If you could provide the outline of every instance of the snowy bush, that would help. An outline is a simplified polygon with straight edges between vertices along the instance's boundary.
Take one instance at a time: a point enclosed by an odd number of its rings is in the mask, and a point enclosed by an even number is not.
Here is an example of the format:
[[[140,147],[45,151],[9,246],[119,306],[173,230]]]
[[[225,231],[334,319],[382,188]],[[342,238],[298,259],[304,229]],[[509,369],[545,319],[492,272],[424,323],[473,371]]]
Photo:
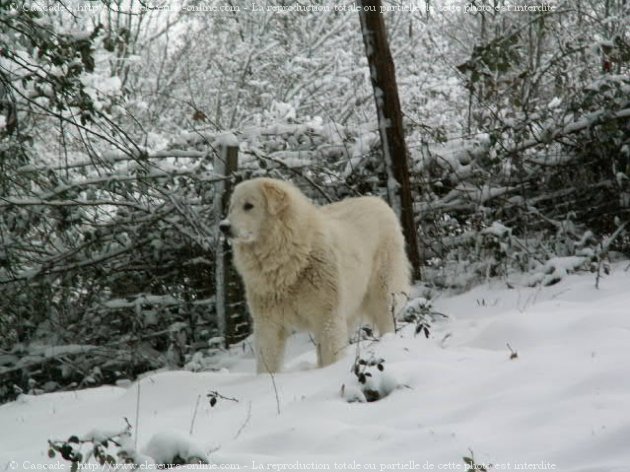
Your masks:
[[[128,423],[124,430],[116,432],[107,432],[95,429],[81,438],[75,435],[71,436],[66,440],[49,440],[48,456],[53,459],[59,455],[62,459],[70,462],[72,471],[78,470],[81,465],[94,461],[102,466],[106,465],[112,467],[118,463],[136,463],[135,451],[131,431],[131,427]]]
[[[463,456],[462,460],[464,461],[466,467],[465,472],[487,472],[492,466],[491,464],[487,464],[479,463],[475,460],[473,451],[469,449],[470,455],[466,456]]]
[[[428,299],[423,297],[419,297],[411,300],[406,306],[402,316],[402,320],[407,323],[411,323],[415,325],[414,331],[415,335],[423,334],[425,338],[429,338],[432,324],[437,318],[445,318],[447,316],[434,310],[432,306],[432,302]]]
[[[171,468],[178,465],[193,464],[207,464],[208,460],[202,448],[183,435],[172,432],[166,432],[154,433],[142,452],[137,452],[129,423],[124,430],[119,432],[108,432],[96,429],[88,433],[84,437],[70,436],[66,441],[54,440],[49,440],[48,457],[53,458],[59,456],[71,464],[70,471],[76,471],[96,464],[109,468],[118,468],[116,464],[128,464],[136,467]]]
[[[206,454],[201,447],[195,444],[188,438],[182,435],[171,432],[156,433],[152,436],[143,452],[152,459],[157,464],[164,468],[178,465],[191,464],[208,464]]]
[[[343,384],[341,391],[341,396],[348,402],[372,402],[380,400],[388,395],[399,387],[399,383],[394,376],[385,371],[385,360],[372,356],[365,358],[361,357],[357,357],[352,368],[352,372],[354,376],[353,381]]]

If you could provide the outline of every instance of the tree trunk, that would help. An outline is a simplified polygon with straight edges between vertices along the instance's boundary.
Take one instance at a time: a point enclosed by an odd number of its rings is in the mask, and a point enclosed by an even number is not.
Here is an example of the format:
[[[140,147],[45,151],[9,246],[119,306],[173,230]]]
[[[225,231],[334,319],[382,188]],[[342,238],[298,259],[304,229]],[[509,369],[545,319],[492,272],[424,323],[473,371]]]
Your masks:
[[[402,117],[393,61],[389,47],[383,17],[381,13],[381,0],[360,0],[358,4],[362,32],[374,93],[380,134],[388,176],[388,194],[390,203],[400,218],[407,246],[407,253],[413,269],[414,277],[419,278],[421,264],[414,215],[408,167],[408,154],[403,131]]]

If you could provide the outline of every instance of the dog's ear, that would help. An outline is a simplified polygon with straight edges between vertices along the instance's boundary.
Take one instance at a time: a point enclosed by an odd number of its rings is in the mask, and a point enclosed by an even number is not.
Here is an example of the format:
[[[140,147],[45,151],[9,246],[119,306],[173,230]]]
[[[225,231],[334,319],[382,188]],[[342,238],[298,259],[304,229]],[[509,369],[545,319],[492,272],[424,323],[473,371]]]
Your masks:
[[[261,184],[263,194],[266,200],[270,214],[275,215],[279,213],[288,206],[288,196],[285,190],[273,181],[266,181]]]

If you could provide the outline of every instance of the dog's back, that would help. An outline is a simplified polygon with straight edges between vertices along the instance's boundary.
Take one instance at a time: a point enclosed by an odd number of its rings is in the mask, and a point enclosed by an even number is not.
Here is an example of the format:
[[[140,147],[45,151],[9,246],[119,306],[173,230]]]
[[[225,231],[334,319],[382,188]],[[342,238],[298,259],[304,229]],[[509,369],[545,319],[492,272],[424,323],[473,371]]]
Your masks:
[[[321,207],[334,247],[339,248],[336,253],[342,274],[342,284],[346,286],[346,291],[354,296],[348,307],[349,325],[355,324],[360,318],[366,318],[375,325],[381,334],[393,330],[392,311],[396,313],[406,301],[410,286],[410,265],[406,255],[404,238],[398,218],[390,206],[379,197],[357,197]]]
[[[368,196],[351,198],[324,206],[320,208],[329,223],[339,230],[339,237],[359,243],[371,252],[381,245],[383,239],[398,239],[402,242],[402,231],[397,217],[389,205],[380,198]]]

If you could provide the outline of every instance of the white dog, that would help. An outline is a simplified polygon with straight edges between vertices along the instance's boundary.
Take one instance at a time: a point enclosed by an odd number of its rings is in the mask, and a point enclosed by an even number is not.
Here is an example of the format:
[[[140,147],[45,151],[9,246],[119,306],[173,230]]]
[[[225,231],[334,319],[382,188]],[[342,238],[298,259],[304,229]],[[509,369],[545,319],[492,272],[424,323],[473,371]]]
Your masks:
[[[258,373],[280,371],[287,337],[295,330],[307,331],[313,334],[317,347],[319,367],[326,366],[340,359],[347,344],[349,333],[362,319],[372,323],[381,335],[394,330],[394,315],[404,303],[409,292],[410,270],[400,225],[395,213],[383,200],[375,197],[353,198],[318,208],[292,184],[268,178],[259,178],[240,183],[233,192],[228,217],[220,223],[220,229],[233,240],[235,265],[245,284],[247,302],[253,318]]]

